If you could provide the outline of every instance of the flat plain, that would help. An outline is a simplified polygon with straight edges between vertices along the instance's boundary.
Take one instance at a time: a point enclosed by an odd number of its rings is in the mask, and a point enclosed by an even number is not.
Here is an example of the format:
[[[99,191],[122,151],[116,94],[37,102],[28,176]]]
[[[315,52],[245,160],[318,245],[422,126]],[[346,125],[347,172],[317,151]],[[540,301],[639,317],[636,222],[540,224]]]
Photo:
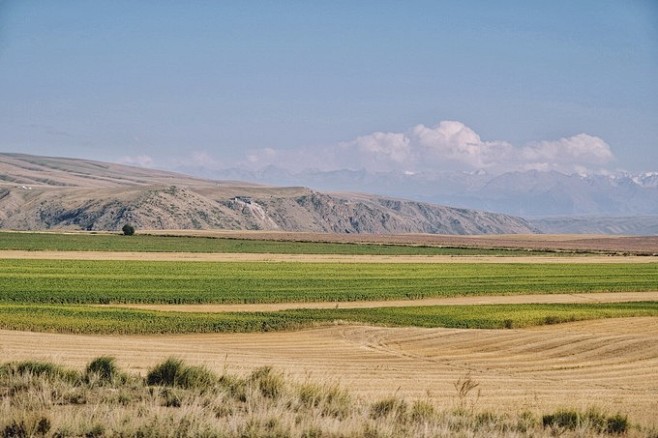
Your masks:
[[[53,361],[80,368],[91,359],[103,355],[115,356],[122,367],[142,374],[171,354],[214,369],[246,373],[259,366],[272,366],[293,378],[340,382],[364,398],[394,395],[429,399],[448,406],[458,396],[454,383],[468,377],[479,383],[478,392],[468,396],[474,408],[498,412],[547,411],[563,407],[585,408],[594,404],[610,412],[628,413],[632,421],[650,427],[658,427],[654,414],[658,409],[658,265],[653,256],[616,256],[621,241],[625,254],[657,254],[656,243],[601,237],[500,237],[499,243],[521,242],[515,253],[460,253],[458,244],[452,253],[409,253],[425,236],[411,236],[400,251],[400,238],[367,237],[374,248],[360,249],[333,247],[324,253],[307,248],[307,253],[264,253],[270,235],[241,233],[239,239],[254,239],[262,248],[251,253],[211,251],[195,256],[193,252],[168,249],[139,259],[122,258],[125,250],[97,250],[78,255],[81,248],[51,246],[46,253],[32,247],[21,259],[16,252],[27,249],[0,244],[0,274],[3,278],[0,309],[5,330],[0,330],[0,351],[5,361],[33,359]],[[150,328],[163,319],[171,330],[126,334],[111,329],[102,312],[119,319],[133,315]],[[230,329],[216,322],[229,317],[257,323],[246,329]],[[194,321],[206,321],[206,331],[252,331],[248,333],[190,333]],[[295,239],[303,248],[305,236],[276,236],[277,240]],[[275,324],[293,315],[304,323]],[[522,252],[530,240],[534,242],[525,261]],[[213,308],[223,302],[246,307]],[[364,237],[359,235],[349,245],[358,247]],[[382,241],[393,248],[377,253]],[[40,320],[52,325],[19,325]],[[331,257],[357,257],[351,263]],[[429,258],[425,263],[415,261],[417,257]],[[478,242],[497,240],[483,236]],[[576,246],[588,239],[592,245]],[[559,247],[541,251],[557,242]],[[248,308],[275,304],[279,307]]]

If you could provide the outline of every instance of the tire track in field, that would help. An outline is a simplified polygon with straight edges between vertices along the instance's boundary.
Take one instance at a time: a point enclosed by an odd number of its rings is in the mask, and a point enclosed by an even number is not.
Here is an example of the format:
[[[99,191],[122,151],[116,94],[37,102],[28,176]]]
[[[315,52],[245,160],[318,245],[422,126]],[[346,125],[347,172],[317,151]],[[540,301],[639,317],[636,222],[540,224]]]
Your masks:
[[[270,365],[297,379],[329,382],[338,381],[357,394],[369,398],[382,398],[396,393],[403,397],[430,397],[445,407],[455,406],[458,401],[454,384],[468,375],[480,385],[461,402],[475,403],[478,408],[501,413],[524,410],[548,412],[561,407],[586,408],[594,404],[611,413],[620,412],[629,413],[633,421],[655,426],[658,405],[658,318],[627,318],[589,321],[524,329],[490,330],[391,328],[350,325],[341,325],[291,332],[157,336],[97,336],[0,331],[0,352],[3,360],[34,359],[53,360],[82,368],[89,360],[101,355],[115,356],[122,367],[141,373],[172,354],[193,363],[204,364],[217,371],[246,372],[258,366]],[[477,390],[481,391],[479,399],[475,397]]]

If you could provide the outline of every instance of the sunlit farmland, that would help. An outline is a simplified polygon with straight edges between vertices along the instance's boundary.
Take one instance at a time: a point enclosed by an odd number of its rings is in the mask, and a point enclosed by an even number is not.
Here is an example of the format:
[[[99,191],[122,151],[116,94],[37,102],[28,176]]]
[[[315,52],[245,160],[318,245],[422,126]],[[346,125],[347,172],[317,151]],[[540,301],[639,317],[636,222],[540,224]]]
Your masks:
[[[472,377],[479,391],[471,399],[474,422],[488,411],[502,417],[529,409],[535,416],[550,412],[610,412],[609,418],[630,418],[629,431],[653,430],[656,349],[658,264],[650,257],[556,255],[518,251],[450,253],[450,249],[341,243],[290,242],[172,237],[100,235],[48,235],[51,247],[32,247],[42,236],[25,233],[19,245],[4,240],[5,250],[26,251],[33,259],[8,251],[0,261],[0,349],[7,360],[45,359],[80,367],[80,362],[102,354],[117,356],[131,370],[141,373],[172,353],[220,373],[230,367],[247,376],[256,366],[274,366],[298,381],[313,374],[345,382],[364,403],[375,405],[395,391],[398,403],[421,398],[440,407],[453,406],[458,382]],[[190,258],[182,252],[226,254],[222,259]],[[141,256],[122,260],[120,252],[133,251]],[[240,255],[248,252],[267,255],[250,260]],[[481,299],[499,303],[501,298],[513,300],[505,304],[480,304]],[[535,432],[551,434],[553,429],[539,425]],[[282,305],[284,310],[267,310],[267,305]],[[299,258],[272,257],[268,254],[294,255]],[[445,302],[444,297],[460,300],[456,305]],[[231,311],[231,304],[239,304],[243,311]],[[411,256],[424,256],[433,256],[419,262]]]
[[[433,328],[508,329],[607,318],[658,317],[658,302],[637,302],[632,303],[584,304],[536,304],[405,307],[381,307],[373,309],[303,309],[262,312],[182,313],[120,308],[100,308],[92,306],[0,304],[0,329],[25,330],[70,333],[124,334],[242,333],[247,332],[266,332],[278,330],[294,330],[337,323],[346,324],[368,324],[393,327],[411,326]]]
[[[84,303],[97,304],[126,303],[258,303],[408,299],[470,295],[486,295],[595,292],[650,291],[657,288],[658,265],[654,264],[449,264],[287,263],[241,262],[218,263],[206,262],[183,263],[167,261],[59,260],[27,260],[5,259],[0,261],[1,302],[30,303]]]

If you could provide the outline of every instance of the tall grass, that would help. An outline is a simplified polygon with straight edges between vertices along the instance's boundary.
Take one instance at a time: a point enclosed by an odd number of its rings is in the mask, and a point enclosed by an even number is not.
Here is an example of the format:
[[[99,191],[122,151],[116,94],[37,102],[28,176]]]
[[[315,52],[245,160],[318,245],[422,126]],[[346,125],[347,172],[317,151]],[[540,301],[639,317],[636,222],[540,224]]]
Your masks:
[[[246,376],[213,374],[206,370],[209,378],[191,385],[176,385],[176,378],[162,380],[129,376],[110,385],[94,385],[73,369],[51,375],[18,371],[19,363],[0,364],[0,437],[91,437],[114,436],[153,437],[400,437],[446,437],[461,436],[484,437],[569,437],[646,436],[652,432],[632,425],[623,414],[613,415],[594,409],[583,412],[565,409],[542,415],[537,413],[503,414],[475,410],[467,412],[452,405],[439,406],[428,400],[408,400],[394,395],[380,399],[357,398],[335,384],[292,381],[270,367],[259,368]],[[170,359],[153,367],[149,375],[167,369],[175,376],[194,368],[178,360]],[[101,365],[104,370],[109,358],[99,358],[88,365],[87,370]],[[57,365],[41,363],[41,369],[63,369]],[[82,378],[72,380],[61,376],[74,374]],[[114,371],[123,374],[117,367]]]

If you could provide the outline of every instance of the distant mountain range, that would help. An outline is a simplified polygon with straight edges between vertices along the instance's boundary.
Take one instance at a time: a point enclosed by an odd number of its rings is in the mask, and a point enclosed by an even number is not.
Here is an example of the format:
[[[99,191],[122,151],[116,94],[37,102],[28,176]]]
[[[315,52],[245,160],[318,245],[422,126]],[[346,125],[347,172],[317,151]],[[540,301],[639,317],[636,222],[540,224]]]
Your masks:
[[[455,208],[376,195],[341,193],[324,193],[302,187],[274,187],[241,182],[210,180],[186,176],[178,173],[86,160],[35,156],[19,154],[0,154],[0,228],[27,230],[60,229],[117,230],[128,222],[140,229],[212,229],[304,231],[346,233],[420,233],[455,234],[501,234],[530,233],[538,231],[523,219],[507,215]]]
[[[550,217],[530,220],[529,222],[544,233],[553,234],[601,234],[624,235],[658,236],[658,215],[652,216],[625,216],[621,217],[607,216],[563,217]]]
[[[484,172],[384,173],[344,170],[332,172],[308,171],[294,174],[272,166],[257,172],[230,169],[218,172],[200,168],[179,169],[193,177],[178,173],[84,160],[0,153],[0,228],[40,230],[54,228],[116,230],[128,221],[142,229],[248,229],[353,233],[435,233],[439,234],[548,233],[565,233],[658,235],[658,172],[605,175],[567,175],[556,172],[517,172],[494,176]],[[269,182],[270,186],[253,183]],[[382,195],[363,194],[371,191]]]
[[[232,179],[279,185],[303,185],[326,191],[346,191],[375,192],[383,195],[407,198],[457,207],[478,209],[526,217],[565,216],[617,216],[658,215],[658,171],[634,174],[620,173],[605,175],[569,175],[553,171],[543,172],[539,171],[513,172],[495,175],[480,171],[468,173],[464,172],[394,172],[374,173],[363,170],[311,171],[293,172],[271,166],[258,171],[248,171],[240,169],[228,169],[217,171],[196,167],[191,167],[176,169],[185,173],[216,179]]]

